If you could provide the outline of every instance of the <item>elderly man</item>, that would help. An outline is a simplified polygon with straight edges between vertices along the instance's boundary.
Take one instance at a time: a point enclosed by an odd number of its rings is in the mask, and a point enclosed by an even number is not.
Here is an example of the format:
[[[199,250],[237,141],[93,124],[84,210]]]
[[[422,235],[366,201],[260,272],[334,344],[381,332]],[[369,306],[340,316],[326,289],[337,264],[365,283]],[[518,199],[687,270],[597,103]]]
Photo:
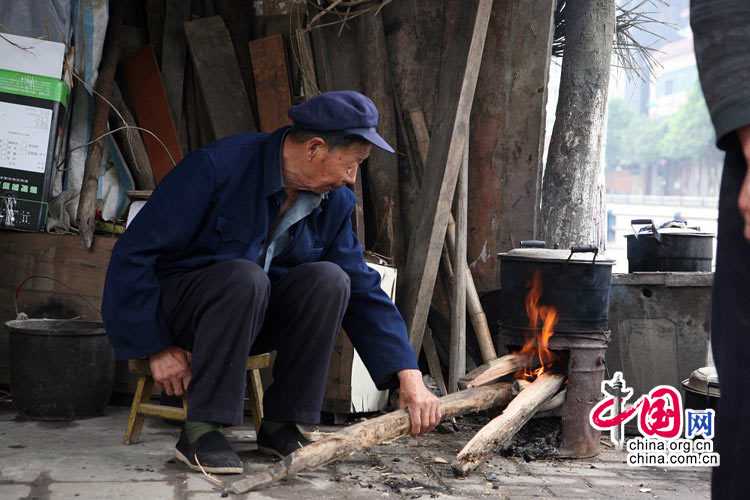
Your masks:
[[[210,473],[242,473],[242,463],[220,431],[221,426],[236,425],[242,421],[246,358],[250,352],[277,351],[273,372],[274,381],[264,397],[264,419],[257,438],[260,450],[284,456],[307,443],[296,425],[318,423],[332,347],[342,323],[379,389],[400,387],[400,405],[409,411],[414,435],[434,429],[441,417],[437,400],[425,387],[399,311],[379,286],[379,275],[365,265],[362,248],[352,231],[351,218],[356,199],[345,185],[354,183],[358,169],[374,146],[394,152],[377,132],[378,112],[371,100],[355,91],[325,93],[293,108],[288,113],[294,124],[269,134],[242,134],[224,139],[190,154],[164,179],[114,248],[107,276],[103,304],[103,316],[118,359],[148,358],[154,378],[169,395],[188,395],[188,417],[176,448],[176,457],[196,471],[199,463]]]

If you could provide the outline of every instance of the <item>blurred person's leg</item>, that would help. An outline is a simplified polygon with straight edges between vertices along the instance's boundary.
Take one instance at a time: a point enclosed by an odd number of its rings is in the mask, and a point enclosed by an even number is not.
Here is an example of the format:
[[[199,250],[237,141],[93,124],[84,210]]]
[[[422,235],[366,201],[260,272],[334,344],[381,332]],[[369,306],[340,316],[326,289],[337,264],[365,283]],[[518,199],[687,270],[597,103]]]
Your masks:
[[[747,498],[747,488],[745,480],[747,472],[747,456],[750,451],[750,244],[743,236],[744,221],[737,206],[739,192],[747,170],[745,161],[738,144],[727,151],[722,179],[720,195],[716,270],[714,278],[711,333],[712,347],[719,377],[721,394],[716,422],[715,450],[720,453],[720,467],[713,469],[712,486],[712,498],[720,499]]]

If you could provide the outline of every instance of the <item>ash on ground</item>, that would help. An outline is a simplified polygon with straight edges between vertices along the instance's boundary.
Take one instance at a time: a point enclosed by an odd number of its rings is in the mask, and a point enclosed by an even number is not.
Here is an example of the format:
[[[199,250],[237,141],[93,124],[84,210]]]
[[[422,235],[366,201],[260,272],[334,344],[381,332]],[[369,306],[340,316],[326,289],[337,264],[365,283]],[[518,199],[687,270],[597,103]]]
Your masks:
[[[497,452],[505,457],[514,457],[521,458],[527,462],[542,459],[547,459],[557,457],[558,453],[558,449],[561,441],[561,423],[559,418],[551,417],[546,418],[539,418],[530,420],[516,435],[510,444]]]

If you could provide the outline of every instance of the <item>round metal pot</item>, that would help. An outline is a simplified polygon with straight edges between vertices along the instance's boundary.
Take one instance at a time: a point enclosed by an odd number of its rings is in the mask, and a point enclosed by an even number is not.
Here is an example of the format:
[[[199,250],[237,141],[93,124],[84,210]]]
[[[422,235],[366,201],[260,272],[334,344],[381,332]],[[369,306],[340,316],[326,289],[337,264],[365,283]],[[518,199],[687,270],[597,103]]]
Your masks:
[[[10,384],[14,402],[18,410],[27,417],[43,420],[71,420],[76,418],[101,415],[111,395],[114,381],[114,361],[113,352],[101,322],[76,320],[31,319],[10,321],[6,323],[10,333]]]
[[[717,373],[715,367],[703,367],[692,372],[689,378],[682,381],[682,386],[685,393],[685,407],[691,409],[698,410],[713,409],[718,412],[718,404],[720,397],[720,386]]]
[[[626,236],[627,240],[627,252],[629,272],[710,272],[712,268],[714,234],[702,232],[697,228],[688,226],[686,221],[670,221],[657,228],[651,219],[635,219],[631,221],[634,233]],[[644,226],[637,230],[635,226]]]
[[[599,254],[596,247],[587,246],[575,247],[570,250],[562,250],[542,248],[544,242],[522,242],[522,247],[499,254],[501,269],[502,303],[500,314],[502,328],[519,329],[529,329],[529,321],[525,307],[525,299],[531,289],[533,276],[537,272],[541,273],[542,292],[540,304],[554,306],[558,311],[558,320],[554,330],[572,332],[588,332],[608,329],[608,314],[610,295],[611,272],[615,261]]]

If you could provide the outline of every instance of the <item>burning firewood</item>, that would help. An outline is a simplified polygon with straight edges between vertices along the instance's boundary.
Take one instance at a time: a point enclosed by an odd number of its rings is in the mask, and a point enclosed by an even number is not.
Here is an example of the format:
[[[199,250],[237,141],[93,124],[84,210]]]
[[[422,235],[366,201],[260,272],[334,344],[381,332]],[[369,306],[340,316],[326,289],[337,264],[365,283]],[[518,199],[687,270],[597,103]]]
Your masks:
[[[555,410],[564,404],[567,393],[567,389],[563,389],[539,407],[536,412],[536,416],[544,416],[543,413]],[[513,397],[517,396],[525,388],[533,383],[525,379],[517,379],[513,381],[512,390]]]
[[[459,453],[452,465],[454,472],[460,475],[464,475],[476,468],[486,456],[490,454],[496,447],[506,444],[541,407],[556,394],[562,385],[564,376],[546,372],[539,375],[537,379],[517,395],[508,405],[501,415],[497,417],[479,431]]]
[[[399,410],[349,427],[308,445],[296,451],[277,463],[260,472],[251,474],[229,486],[229,492],[240,494],[269,485],[307,469],[311,469],[338,459],[346,457],[352,453],[407,434],[410,428],[409,414],[404,410]],[[499,383],[457,392],[439,398],[444,419],[493,407],[507,405],[512,398],[511,383]]]
[[[471,371],[459,380],[459,388],[468,388],[477,387],[488,384],[504,376],[518,371],[524,369],[533,368],[536,361],[530,355],[516,354],[508,354],[484,364]]]

